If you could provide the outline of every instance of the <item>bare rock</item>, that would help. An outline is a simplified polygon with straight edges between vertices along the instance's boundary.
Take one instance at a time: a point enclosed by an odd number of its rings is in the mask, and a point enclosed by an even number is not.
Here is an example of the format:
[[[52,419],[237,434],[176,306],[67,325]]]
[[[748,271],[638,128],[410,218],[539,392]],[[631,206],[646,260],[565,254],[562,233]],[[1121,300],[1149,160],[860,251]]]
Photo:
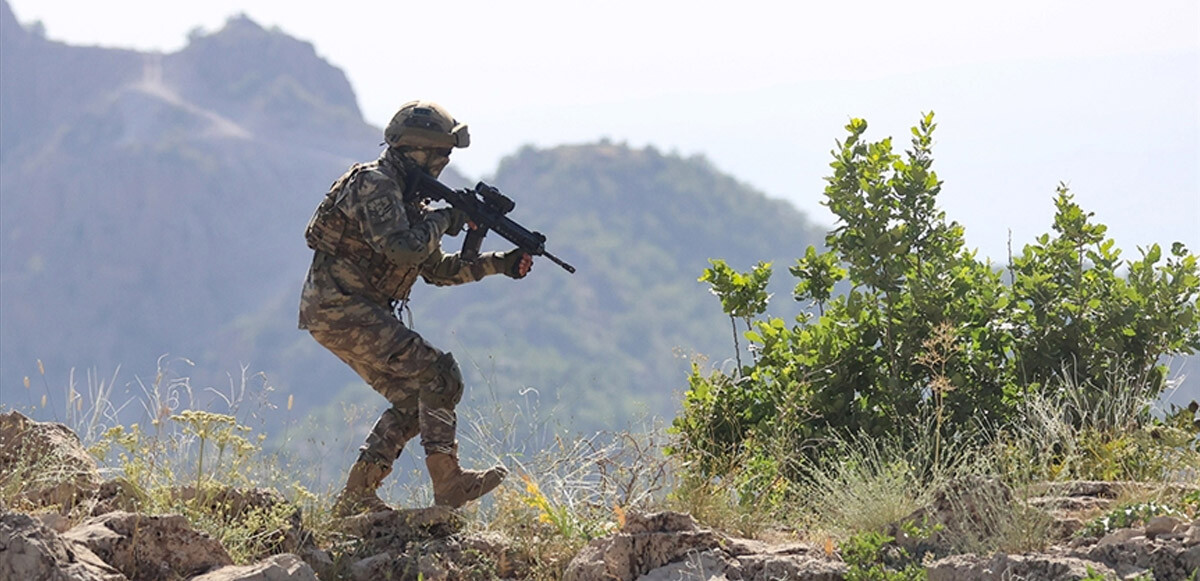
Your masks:
[[[813,551],[805,551],[800,553],[791,553],[771,552],[737,557],[737,566],[726,571],[731,579],[740,579],[746,581],[772,581],[778,579],[793,579],[809,581],[841,581],[848,570],[843,562],[825,557]]]
[[[461,531],[466,523],[462,516],[448,507],[435,506],[429,508],[397,510],[364,514],[341,519],[337,524],[341,532],[362,539],[373,552],[389,551],[402,554],[409,543],[447,537]]]
[[[298,556],[286,553],[273,556],[253,565],[241,566],[227,566],[193,578],[189,581],[319,581],[313,569]]]
[[[968,554],[950,556],[936,561],[927,567],[928,581],[1005,581],[1015,579],[1030,581],[1068,581],[1088,578],[1093,572],[1111,578],[1116,573],[1105,565],[1074,557],[1039,554],[1023,555],[1007,555],[1003,553],[990,557]]]
[[[337,567],[331,554],[327,551],[314,546],[302,547],[298,554],[314,571],[320,579],[332,579],[336,578]]]
[[[1196,519],[1187,529],[1184,533],[1183,540],[1183,545],[1189,547],[1200,545],[1200,519]]]
[[[492,568],[495,577],[504,578],[522,578],[527,577],[532,565],[521,551],[516,550],[510,540],[496,533],[485,533],[464,538],[459,544],[460,553],[457,561],[461,563],[472,561],[467,565],[476,569]]]
[[[350,569],[352,577],[355,581],[372,581],[376,579],[386,579],[391,578],[395,579],[398,577],[392,574],[394,557],[389,553],[384,552],[352,563]]]
[[[1106,535],[1098,541],[1096,546],[1101,547],[1125,543],[1137,539],[1145,539],[1144,530],[1138,527],[1133,527],[1129,528],[1118,529],[1111,532]]]
[[[398,510],[366,514],[340,519],[337,526],[343,534],[356,540],[344,546],[351,549],[350,553],[340,553],[340,564],[330,567],[332,575],[321,575],[337,578],[348,577],[357,581],[388,579],[396,581],[415,581],[522,578],[529,572],[530,566],[525,557],[508,540],[497,534],[489,533],[461,536],[466,520],[457,512],[444,506],[420,509]]]
[[[95,461],[83,446],[76,434],[63,424],[34,421],[16,411],[0,414],[0,484],[7,482],[19,482],[20,499],[36,507],[58,506],[67,510],[81,500],[92,496],[101,484],[101,478]]]
[[[86,547],[64,538],[42,524],[36,519],[25,514],[7,512],[0,514],[0,579],[31,581],[127,581],[127,577],[106,563]]]
[[[1153,539],[1158,537],[1171,535],[1177,532],[1183,531],[1184,521],[1180,518],[1169,516],[1154,516],[1145,524],[1145,535],[1149,538]]]
[[[395,556],[390,553],[383,553],[358,561],[351,566],[352,580],[357,581],[376,581],[382,579],[394,581],[456,581],[465,577],[458,575],[458,571],[446,561],[433,554],[420,554]]]
[[[1115,570],[1122,578],[1152,570],[1156,581],[1172,581],[1188,579],[1200,569],[1200,545],[1186,546],[1181,540],[1158,538],[1154,540],[1138,534],[1124,540],[1114,540],[1107,543],[1101,542],[1088,548],[1078,549],[1071,552],[1071,556],[1082,558],[1102,563]],[[1140,529],[1129,529],[1141,533]]]
[[[207,535],[193,529],[183,516],[177,515],[150,516],[123,512],[113,512],[97,517],[91,518],[64,534],[65,538],[82,543],[126,576],[139,581],[166,581],[198,575],[216,568],[233,565],[231,557],[219,543]]]
[[[616,535],[591,541],[569,564],[564,576],[564,581],[608,581],[613,580],[632,581],[656,569],[718,547],[724,538],[713,531],[700,529],[690,515],[675,513],[654,513],[646,515],[630,514],[622,530]]]
[[[722,557],[718,551],[706,551],[687,558],[681,561],[669,564],[652,570],[636,579],[638,581],[729,581],[730,577],[726,574],[735,564]],[[797,579],[793,576],[780,576],[779,579]]]
[[[565,581],[691,581],[771,581],[779,579],[819,581],[841,581],[847,572],[844,562],[826,555],[822,549],[803,543],[770,544],[759,541],[728,537],[699,527],[690,515],[665,512],[644,515],[630,514],[625,524],[617,534],[590,542],[570,563],[564,576]]]
[[[350,577],[356,581],[373,581],[377,579],[391,579],[397,581],[414,581],[490,579],[518,579],[527,577],[531,567],[506,540],[497,534],[484,534],[460,538],[455,536],[410,542],[402,552],[388,551],[359,560],[350,565]]]

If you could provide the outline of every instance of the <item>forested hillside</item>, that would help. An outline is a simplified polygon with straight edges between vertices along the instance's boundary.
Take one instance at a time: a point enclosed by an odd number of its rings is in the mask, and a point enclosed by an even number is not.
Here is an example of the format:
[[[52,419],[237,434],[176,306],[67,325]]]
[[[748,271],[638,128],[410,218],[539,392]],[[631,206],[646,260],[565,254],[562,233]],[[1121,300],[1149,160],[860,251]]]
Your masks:
[[[236,384],[242,370],[265,373],[277,404],[294,395],[293,419],[321,407],[335,411],[346,401],[382,404],[347,368],[295,327],[297,298],[310,255],[302,237],[303,226],[328,185],[351,163],[378,155],[381,130],[364,122],[343,72],[318,57],[311,45],[238,16],[216,33],[196,36],[178,53],[162,54],[63,45],[24,29],[3,4],[1,185],[0,374],[5,405],[28,404],[15,388],[43,362],[50,388],[64,388],[70,368],[111,377],[137,397],[139,379],[152,383],[158,358],[166,354],[170,373],[189,376],[195,397]],[[768,256],[787,262],[824,234],[793,208],[723,174],[704,160],[608,143],[517,151],[488,179],[518,201],[514,219],[549,236],[548,249],[580,268],[573,276],[542,260],[523,282],[501,278],[455,289],[417,288],[411,307],[417,330],[464,361],[472,393],[507,401],[531,386],[545,407],[558,403],[582,430],[628,421],[634,414],[671,414],[686,381],[686,354],[732,357],[728,321],[696,278],[714,255],[743,268]],[[446,181],[460,187],[468,180],[449,170]],[[423,95],[397,94],[397,103]]]

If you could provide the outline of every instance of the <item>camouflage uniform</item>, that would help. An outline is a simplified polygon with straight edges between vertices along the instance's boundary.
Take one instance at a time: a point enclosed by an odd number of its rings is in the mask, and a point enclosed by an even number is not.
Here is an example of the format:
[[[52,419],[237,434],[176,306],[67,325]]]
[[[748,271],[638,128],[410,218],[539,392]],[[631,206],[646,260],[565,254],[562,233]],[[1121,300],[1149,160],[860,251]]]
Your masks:
[[[317,341],[345,362],[392,405],[378,420],[360,450],[359,460],[390,466],[410,439],[420,433],[426,453],[455,454],[456,408],[463,394],[462,375],[452,355],[432,346],[398,319],[393,306],[406,300],[418,276],[435,285],[454,285],[475,281],[492,274],[513,271],[513,253],[486,253],[471,263],[441,251],[440,240],[450,227],[461,229],[461,217],[448,209],[433,210],[404,200],[410,171],[420,171],[406,158],[389,149],[374,162],[356,165],[335,182],[310,223],[305,235],[315,254],[302,291],[299,325],[310,332]]]

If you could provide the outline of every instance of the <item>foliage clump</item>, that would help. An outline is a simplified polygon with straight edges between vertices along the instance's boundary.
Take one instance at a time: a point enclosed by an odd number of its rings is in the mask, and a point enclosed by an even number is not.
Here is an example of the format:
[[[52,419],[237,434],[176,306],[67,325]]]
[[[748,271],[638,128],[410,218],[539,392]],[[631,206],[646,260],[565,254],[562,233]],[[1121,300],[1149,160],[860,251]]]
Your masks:
[[[743,275],[717,259],[699,280],[710,283],[728,316],[746,321],[753,360],[730,373],[693,367],[681,414],[672,426],[682,440],[676,449],[698,474],[718,478],[731,458],[757,458],[764,473],[799,481],[803,464],[820,461],[822,442],[853,437],[911,438],[914,426],[932,426],[934,462],[952,442],[1005,444],[1024,423],[1030,398],[1054,399],[1069,391],[1076,405],[1057,419],[1078,435],[1091,430],[1092,448],[1110,446],[1134,425],[1162,432],[1148,405],[1168,386],[1162,357],[1200,351],[1200,277],[1195,256],[1177,242],[1166,253],[1158,244],[1140,250],[1140,259],[1127,260],[1063,184],[1056,190],[1053,232],[1038,237],[1002,271],[965,248],[963,226],[948,220],[935,203],[943,184],[932,169],[933,116],[930,112],[912,130],[911,148],[902,155],[893,151],[892,139],[865,141],[866,122],[856,118],[847,125],[848,136],[834,149],[824,202],[838,218],[822,252],[811,245],[788,271],[798,279],[793,298],[807,307],[790,321],[764,315],[763,293],[771,267],[761,264]],[[1142,454],[1112,468],[1111,476],[1140,476],[1166,468],[1161,462],[1136,474]],[[1130,402],[1126,417],[1094,413],[1115,400]],[[1062,465],[1063,449],[1041,450],[1040,462]],[[1182,434],[1195,450],[1196,428],[1192,424]],[[763,441],[785,454],[764,454]]]

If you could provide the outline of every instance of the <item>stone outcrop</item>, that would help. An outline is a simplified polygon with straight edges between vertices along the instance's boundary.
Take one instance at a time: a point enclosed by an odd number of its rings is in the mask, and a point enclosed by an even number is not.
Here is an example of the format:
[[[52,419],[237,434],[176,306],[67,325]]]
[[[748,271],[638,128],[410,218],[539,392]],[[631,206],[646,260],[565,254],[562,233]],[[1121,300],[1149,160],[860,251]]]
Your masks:
[[[63,537],[86,546],[101,558],[128,577],[140,581],[168,581],[195,576],[214,569],[234,564],[232,558],[216,540],[192,528],[185,518],[179,515],[145,515],[121,512],[114,512],[87,520],[65,533]]]
[[[386,578],[397,580],[449,581],[461,579],[520,579],[528,572],[529,565],[507,540],[495,533],[461,534],[466,523],[460,514],[443,506],[366,514],[342,519],[337,526],[344,534],[357,539],[358,549],[341,557],[346,564],[321,573],[323,577],[369,581]]]
[[[397,551],[414,541],[448,537],[462,530],[466,523],[459,514],[445,507],[431,507],[420,509],[397,510],[364,514],[341,519],[338,523],[338,529],[344,533],[360,539],[370,548],[380,551]]]
[[[1078,558],[1044,555],[1008,555],[1000,553],[990,558],[971,554],[950,556],[935,562],[928,567],[929,581],[1003,581],[1013,579],[1036,580],[1075,581],[1087,578],[1094,573],[1111,578],[1115,573],[1104,565]]]
[[[813,547],[802,544],[773,545],[728,537],[717,532],[699,527],[690,515],[665,512],[645,515],[630,514],[624,526],[616,535],[590,542],[569,565],[564,576],[566,581],[620,581],[721,580],[767,581],[773,579],[801,579],[815,581],[833,581],[842,579],[846,569],[844,564]]]
[[[54,507],[68,509],[81,500],[93,496],[102,483],[96,462],[83,446],[76,434],[62,424],[46,422],[36,422],[16,411],[0,414],[0,484],[16,483],[20,491],[19,499],[35,508]]]
[[[292,554],[280,554],[268,558],[256,564],[244,566],[228,566],[193,578],[189,581],[318,581],[318,577],[310,566],[297,556]]]
[[[565,574],[565,581],[585,581],[607,579],[632,581],[654,569],[684,560],[689,556],[718,547],[724,538],[713,531],[699,528],[692,516],[676,513],[657,513],[648,515],[629,515],[624,526],[618,534],[591,542],[572,561]]]
[[[30,581],[39,580],[70,581],[126,581],[127,577],[92,552],[85,546],[62,537],[31,516],[19,513],[5,512],[0,514],[0,579]]]
[[[1192,578],[1200,569],[1200,535],[1192,534],[1200,529],[1200,519],[1188,523],[1176,518],[1152,520],[1147,526],[1117,530],[1092,544],[1075,548],[1069,553],[1073,556],[1106,565],[1124,578],[1152,571],[1155,581],[1181,581]]]

